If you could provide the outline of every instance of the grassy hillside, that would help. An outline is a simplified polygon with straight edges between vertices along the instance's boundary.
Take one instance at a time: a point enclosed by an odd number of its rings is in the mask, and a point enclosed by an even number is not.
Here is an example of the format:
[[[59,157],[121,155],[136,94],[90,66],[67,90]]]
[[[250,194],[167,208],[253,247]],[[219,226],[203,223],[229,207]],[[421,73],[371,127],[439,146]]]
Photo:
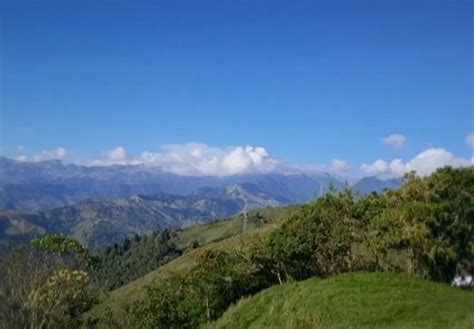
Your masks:
[[[178,258],[173,260],[153,271],[121,287],[110,292],[104,300],[93,308],[90,314],[99,315],[103,314],[105,309],[111,309],[112,312],[119,312],[124,309],[134,301],[144,297],[146,286],[151,284],[171,274],[184,272],[191,268],[195,263],[196,256],[204,250],[208,248],[224,248],[234,245],[241,245],[246,236],[243,236],[245,226],[246,233],[250,233],[260,228],[269,227],[283,219],[300,206],[289,206],[280,208],[271,208],[255,211],[250,211],[245,224],[243,215],[239,215],[228,219],[206,224],[193,226],[187,229],[180,230],[172,232],[174,243],[178,250],[182,250],[184,254]],[[193,247],[196,243],[200,247],[193,249]]]
[[[354,273],[326,279],[312,279],[301,282],[285,284],[268,289],[251,298],[243,300],[231,308],[217,321],[208,328],[214,329],[233,328],[237,329],[258,328],[288,329],[305,328],[395,328],[399,329],[406,328],[474,328],[474,294],[441,284],[388,273]]]
[[[184,249],[191,246],[194,241],[197,241],[200,246],[226,239],[240,234],[244,232],[244,216],[241,214],[227,220],[221,221],[217,221],[213,223],[201,225],[197,225],[183,230],[177,231],[178,240],[177,241],[177,246]],[[264,226],[278,222],[293,211],[300,208],[301,206],[296,205],[294,206],[268,208],[260,210],[254,210],[248,212],[247,222],[245,226],[245,231],[250,232]]]
[[[155,271],[112,292],[109,298],[93,310],[97,316],[109,313],[108,308],[123,315],[122,319],[133,319],[133,324],[146,328],[169,328],[196,327],[220,318],[230,305],[244,296],[249,296],[279,283],[298,281],[314,277],[322,278],[355,271],[403,273],[412,277],[422,277],[441,282],[448,282],[453,278],[458,264],[466,268],[470,267],[472,227],[469,223],[473,208],[472,171],[446,168],[427,178],[420,178],[413,175],[405,178],[407,182],[398,190],[379,195],[370,194],[358,200],[350,190],[328,194],[309,204],[302,206],[278,224],[265,226],[265,222],[272,223],[262,213],[249,216],[244,235],[244,221],[241,217],[202,231],[198,228],[194,234],[188,232],[180,245],[194,247],[211,242],[203,247],[193,249],[185,246],[187,253]],[[319,321],[324,325],[324,318],[311,318],[307,321]],[[364,291],[359,291],[362,298],[359,304],[364,305]],[[382,294],[399,296],[383,289]],[[395,289],[405,289],[407,285],[401,284]],[[252,229],[259,227],[256,232],[249,234]],[[133,302],[134,309],[127,308]],[[292,323],[283,323],[282,328]]]
[[[36,217],[33,215],[26,213],[8,213],[0,212],[0,255],[17,245],[27,243],[30,239],[38,237],[45,234],[46,230],[35,221]]]

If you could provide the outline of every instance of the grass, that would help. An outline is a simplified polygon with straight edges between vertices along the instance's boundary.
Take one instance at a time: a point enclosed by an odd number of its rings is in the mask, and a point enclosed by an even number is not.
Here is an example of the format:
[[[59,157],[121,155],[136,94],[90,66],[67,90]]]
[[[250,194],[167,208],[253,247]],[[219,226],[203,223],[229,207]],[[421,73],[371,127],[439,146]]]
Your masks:
[[[266,229],[271,227],[285,217],[299,206],[290,206],[281,208],[269,208],[262,210],[249,212],[246,227],[246,233],[243,232],[243,215],[234,216],[232,218],[208,224],[198,225],[185,229],[176,231],[176,235],[174,237],[176,245],[179,249],[188,250],[185,254],[138,279],[110,292],[107,296],[103,298],[102,302],[96,305],[86,316],[99,316],[107,309],[114,313],[119,313],[126,309],[133,302],[139,300],[145,296],[146,286],[150,285],[174,273],[182,273],[188,271],[195,264],[195,260],[198,254],[207,248],[243,248],[247,239],[248,234],[258,233],[264,233]],[[200,247],[196,249],[191,249],[192,244],[197,241]]]
[[[197,242],[199,246],[203,246],[215,242],[224,240],[238,235],[244,233],[244,216],[240,214],[229,219],[217,221],[209,224],[198,225],[177,231],[176,244],[178,248],[185,249],[190,248],[193,243]],[[262,227],[278,222],[285,217],[291,212],[300,206],[286,206],[288,207],[269,208],[250,211],[248,215],[247,223],[245,228],[246,232],[251,232]]]
[[[284,329],[322,328],[326,329],[351,328],[377,328],[396,329],[435,328],[474,329],[474,293],[465,291],[442,284],[386,273],[353,273],[327,279],[312,279],[302,282],[286,284],[270,288],[231,307],[220,319],[207,328],[214,329],[234,328],[259,329],[263,328]]]

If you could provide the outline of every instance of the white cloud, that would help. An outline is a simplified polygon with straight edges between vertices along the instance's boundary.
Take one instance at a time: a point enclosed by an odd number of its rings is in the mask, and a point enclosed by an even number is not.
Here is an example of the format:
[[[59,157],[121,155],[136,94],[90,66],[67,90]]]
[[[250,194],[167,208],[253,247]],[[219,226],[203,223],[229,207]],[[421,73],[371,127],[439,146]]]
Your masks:
[[[297,166],[269,154],[265,148],[252,146],[217,147],[196,143],[186,143],[188,144],[168,145],[161,146],[157,152],[145,151],[138,155],[130,155],[123,146],[118,146],[112,149],[102,151],[98,159],[88,159],[75,157],[73,153],[61,147],[51,150],[44,150],[33,156],[29,156],[24,148],[17,148],[14,158],[20,161],[40,161],[54,159],[89,165],[141,165],[158,168],[164,171],[180,175],[205,176],[223,176],[252,173],[281,173],[285,174],[306,172],[311,173],[325,171],[333,173],[346,173],[352,170],[347,160],[333,159],[329,165]],[[364,174],[375,175],[382,174],[388,176],[398,177],[409,171],[414,170],[421,175],[427,175],[439,168],[448,165],[455,167],[473,165],[474,159],[460,158],[441,148],[431,148],[422,152],[409,161],[394,159],[390,161],[379,159],[369,164],[363,164],[360,168]]]
[[[267,151],[262,147],[244,146],[219,148],[197,143],[186,143],[188,144],[168,145],[161,146],[159,152],[144,151],[139,156],[133,157],[129,155],[123,146],[119,146],[109,150],[102,151],[99,159],[88,162],[97,165],[111,165],[115,164],[126,165],[134,165],[141,164],[146,166],[159,168],[164,171],[181,175],[185,175],[202,176],[206,175],[215,176],[225,176],[229,175],[262,172],[282,172],[291,170],[291,166],[276,158],[269,155]]]
[[[122,146],[118,146],[114,148],[109,150],[105,150],[101,152],[100,159],[98,160],[94,160],[93,163],[95,164],[102,165],[123,164],[121,165],[130,164],[131,161],[124,147]]]
[[[395,176],[395,177],[399,177],[406,173],[407,171],[406,164],[400,159],[395,159],[388,163],[389,174]]]
[[[379,174],[387,172],[388,168],[388,166],[387,162],[381,159],[375,160],[372,164],[368,165],[364,163],[361,167],[361,170],[368,174]]]
[[[58,148],[53,150],[43,150],[38,154],[33,156],[32,160],[35,161],[43,161],[55,159],[60,160],[64,160],[69,153],[65,148],[61,147]]]
[[[24,146],[20,145],[19,145],[16,147],[14,159],[18,161],[24,162],[29,160],[27,155],[26,154],[26,149]]]
[[[467,135],[465,140],[466,144],[470,146],[474,149],[474,132],[472,132]]]
[[[455,157],[454,155],[447,151],[443,149],[436,149],[432,148],[427,150],[423,152],[418,155],[408,163],[408,169],[417,171],[421,175],[427,175],[436,170],[437,168],[445,166],[451,166],[455,167],[468,166],[471,164],[469,160]]]
[[[393,148],[398,150],[403,148],[406,142],[406,138],[404,135],[398,134],[392,134],[382,139],[382,143],[387,144],[392,146]]]
[[[263,147],[241,146],[224,148],[212,147],[204,144],[192,143],[180,145],[168,145],[161,147],[161,151],[156,153],[145,151],[135,160],[149,166],[159,167],[166,171],[182,175],[205,175],[222,176],[247,173],[283,171],[288,168],[282,161],[269,155]]]
[[[471,161],[467,159],[455,157],[452,153],[440,148],[431,148],[422,152],[406,163],[399,159],[395,159],[390,162],[380,159],[379,159],[368,165],[364,163],[361,167],[361,169],[364,173],[373,175],[382,174],[387,174],[393,176],[400,176],[409,171],[415,170],[420,175],[424,176],[430,174],[440,167],[449,166],[458,167],[471,165]]]
[[[331,163],[330,170],[331,171],[340,173],[342,172],[346,172],[350,171],[351,168],[347,161],[339,159],[333,159]]]

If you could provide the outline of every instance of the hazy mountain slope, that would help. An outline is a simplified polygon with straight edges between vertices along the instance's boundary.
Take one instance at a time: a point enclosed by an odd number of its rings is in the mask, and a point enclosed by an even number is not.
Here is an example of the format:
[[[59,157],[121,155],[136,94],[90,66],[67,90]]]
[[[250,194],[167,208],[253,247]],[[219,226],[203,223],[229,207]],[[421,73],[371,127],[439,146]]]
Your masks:
[[[56,160],[39,162],[22,162],[0,157],[0,210],[21,210],[30,211],[45,210],[72,204],[89,199],[109,199],[126,198],[136,194],[154,194],[163,192],[172,194],[183,195],[199,193],[201,188],[219,188],[232,185],[240,185],[246,188],[256,189],[281,203],[299,203],[306,202],[319,196],[328,190],[330,183],[340,189],[345,185],[339,180],[325,173],[316,175],[296,174],[289,175],[277,174],[251,174],[222,177],[209,177],[181,176],[163,172],[159,169],[140,166],[102,166],[88,167],[69,164],[65,165],[61,162]]]
[[[374,192],[380,193],[387,189],[394,189],[400,187],[400,179],[396,178],[388,179],[382,179],[375,177],[364,177],[355,183],[352,187],[355,191],[357,191],[362,195]]]
[[[231,216],[245,210],[284,205],[284,203],[271,198],[254,186],[247,186],[250,190],[238,185],[234,185],[217,189],[207,188],[203,193],[186,196],[181,196],[166,194],[146,195],[138,195],[127,199],[107,200],[88,200],[75,205],[61,207],[50,210],[27,214],[18,212],[3,212],[0,217],[0,240],[5,245],[27,240],[49,232],[61,233],[72,237],[89,247],[96,247],[117,242],[135,235],[150,234],[155,231],[167,228],[181,228]]]
[[[17,245],[25,243],[34,238],[45,234],[47,231],[43,224],[38,222],[39,218],[36,214],[20,213],[12,213],[8,212],[2,213],[0,211],[0,255],[4,252]]]
[[[474,304],[472,293],[441,284],[389,273],[353,273],[327,279],[311,279],[303,282],[289,283],[270,288],[233,306],[218,321],[207,327],[216,328],[273,328],[278,329],[297,328],[399,328],[471,328],[474,324],[474,316],[472,311]]]

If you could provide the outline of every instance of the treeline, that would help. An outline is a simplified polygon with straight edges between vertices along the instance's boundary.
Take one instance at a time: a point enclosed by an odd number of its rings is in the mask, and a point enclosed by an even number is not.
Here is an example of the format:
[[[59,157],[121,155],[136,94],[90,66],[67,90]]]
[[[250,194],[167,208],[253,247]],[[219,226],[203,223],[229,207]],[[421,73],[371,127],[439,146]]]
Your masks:
[[[137,237],[104,250],[102,260],[92,256],[75,241],[59,236],[48,236],[32,243],[31,247],[12,254],[2,264],[0,286],[0,323],[7,328],[69,328],[80,327],[195,328],[219,318],[230,305],[243,297],[284,282],[315,277],[326,277],[349,271],[392,271],[443,282],[451,281],[459,267],[472,272],[474,256],[474,168],[443,168],[428,177],[421,178],[412,173],[404,175],[402,187],[397,190],[389,190],[382,194],[370,194],[360,198],[349,189],[340,192],[332,191],[315,201],[299,208],[278,224],[240,237],[229,243],[199,248],[191,266],[186,270],[169,275],[148,287],[145,298],[132,304],[124,314],[102,314],[97,318],[81,316],[101,299],[98,293],[103,287],[115,287],[135,276],[134,271],[145,272],[179,253],[170,234],[166,231],[144,238]],[[148,264],[155,256],[155,262]]]
[[[98,265],[95,272],[95,276],[99,286],[103,289],[108,291],[119,287],[148,273],[182,254],[183,250],[176,247],[173,237],[174,232],[169,230],[164,230],[147,236],[142,236],[136,235],[131,239],[126,239],[120,243],[101,249],[97,255],[98,261]]]

